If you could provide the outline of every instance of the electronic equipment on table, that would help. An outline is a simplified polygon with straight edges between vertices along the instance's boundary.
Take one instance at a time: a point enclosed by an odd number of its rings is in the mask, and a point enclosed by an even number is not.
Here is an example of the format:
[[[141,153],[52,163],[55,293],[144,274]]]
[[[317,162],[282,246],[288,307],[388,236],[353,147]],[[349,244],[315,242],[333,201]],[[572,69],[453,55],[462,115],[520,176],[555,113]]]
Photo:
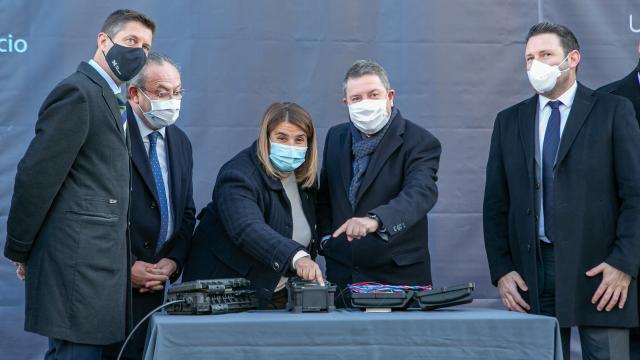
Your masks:
[[[324,286],[315,281],[308,281],[297,277],[293,278],[289,278],[286,284],[288,299],[286,309],[294,313],[309,312],[323,312],[321,311],[331,312],[335,310],[334,299],[336,286],[325,280]]]
[[[366,309],[368,311],[389,311],[392,309],[399,310],[430,310],[469,303],[473,300],[474,283],[434,289],[430,286],[388,285],[376,283],[355,283],[347,286],[350,292],[351,304],[353,307]]]
[[[183,283],[172,286],[168,291],[166,303],[179,300],[183,300],[167,307],[167,313],[172,314],[198,315],[201,314],[220,314],[244,311],[257,308],[258,301],[254,290],[250,288],[250,281],[243,278],[232,278],[228,279],[195,280]]]

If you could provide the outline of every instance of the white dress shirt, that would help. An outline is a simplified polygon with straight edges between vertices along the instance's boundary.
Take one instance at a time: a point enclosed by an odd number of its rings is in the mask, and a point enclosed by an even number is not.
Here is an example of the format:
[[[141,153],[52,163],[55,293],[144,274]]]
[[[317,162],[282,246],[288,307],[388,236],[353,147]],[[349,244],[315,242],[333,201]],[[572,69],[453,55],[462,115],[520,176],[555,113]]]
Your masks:
[[[168,153],[165,139],[166,129],[162,128],[158,130],[154,130],[148,127],[138,116],[135,111],[133,111],[143,142],[148,157],[149,153],[149,148],[150,144],[148,135],[153,132],[156,131],[160,133],[156,141],[156,149],[164,183],[165,192],[167,196],[168,214],[168,228],[166,238],[167,241],[172,235],[174,228],[174,223],[172,215],[172,208],[171,193],[169,189]]]
[[[538,130],[539,134],[539,149],[539,158],[542,162],[543,154],[543,147],[547,124],[552,110],[550,106],[547,106],[548,102],[553,101],[553,100],[539,94],[538,99],[538,122],[539,126]],[[555,100],[561,101],[559,108],[561,118],[560,127],[560,144],[562,141],[562,135],[568,118],[570,113],[577,89],[577,80],[571,87]],[[544,219],[543,196],[540,196],[540,212],[539,219],[538,238],[545,242],[549,242],[544,229]],[[540,164],[540,170],[542,171],[542,164]],[[542,173],[541,178],[545,175]],[[541,183],[541,191],[543,191]]]

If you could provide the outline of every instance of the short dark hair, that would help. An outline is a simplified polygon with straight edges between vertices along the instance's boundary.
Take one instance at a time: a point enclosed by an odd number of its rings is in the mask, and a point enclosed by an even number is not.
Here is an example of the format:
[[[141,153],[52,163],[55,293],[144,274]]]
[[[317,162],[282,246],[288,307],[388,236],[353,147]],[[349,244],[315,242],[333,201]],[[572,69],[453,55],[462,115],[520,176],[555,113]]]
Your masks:
[[[388,92],[391,89],[389,80],[385,70],[382,66],[375,62],[370,60],[359,60],[353,63],[345,75],[343,82],[343,93],[346,97],[346,88],[348,80],[358,78],[365,75],[377,75],[385,88]]]
[[[111,38],[115,37],[118,32],[120,32],[125,25],[130,22],[138,22],[150,30],[154,34],[156,26],[153,20],[147,16],[137,11],[126,9],[119,9],[110,14],[102,25],[101,32],[108,34]]]
[[[566,26],[549,22],[541,22],[534,25],[530,28],[526,38],[527,43],[531,37],[542,34],[549,33],[556,34],[559,38],[565,55],[574,50],[580,50],[579,44],[577,39],[571,30]]]

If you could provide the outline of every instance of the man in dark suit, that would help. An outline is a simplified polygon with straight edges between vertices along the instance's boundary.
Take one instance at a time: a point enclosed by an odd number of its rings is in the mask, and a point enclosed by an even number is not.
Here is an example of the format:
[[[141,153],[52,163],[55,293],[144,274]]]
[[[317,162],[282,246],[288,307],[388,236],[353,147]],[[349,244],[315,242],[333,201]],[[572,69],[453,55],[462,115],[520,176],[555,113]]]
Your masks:
[[[353,64],[343,80],[344,103],[348,106],[350,121],[330,128],[326,138],[318,199],[318,228],[322,241],[322,253],[326,258],[327,278],[341,287],[351,283],[369,281],[390,284],[431,284],[430,262],[428,248],[427,215],[437,200],[436,176],[441,150],[440,142],[428,131],[404,118],[393,104],[395,92],[391,88],[385,70],[373,61],[361,60]]]
[[[45,359],[100,359],[103,346],[123,339],[126,329],[129,275],[128,214],[130,191],[129,155],[126,118],[122,116],[125,104],[120,93],[119,85],[132,78],[144,64],[155,28],[153,21],[141,13],[128,10],[117,10],[107,18],[97,38],[97,49],[92,60],[80,64],[76,72],[58,84],[43,103],[36,126],[36,133],[18,167],[12,201],[7,224],[7,238],[4,255],[17,263],[19,276],[26,280],[26,309],[25,330],[49,337],[49,348]]]
[[[604,86],[598,90],[601,91],[625,97],[631,101],[634,107],[637,121],[640,125],[640,61],[636,68],[624,78]],[[632,359],[640,359],[640,328],[633,328],[630,333],[630,349]],[[640,302],[640,292],[638,297]]]
[[[130,126],[132,171],[131,224],[130,233],[132,258],[131,279],[133,302],[133,324],[137,323],[149,312],[164,302],[164,283],[179,277],[185,262],[195,222],[195,210],[192,193],[192,146],[185,133],[174,124],[179,115],[183,90],[179,70],[175,63],[168,57],[154,53],[149,53],[146,65],[135,78],[129,81],[127,115]],[[124,354],[126,358],[141,359],[143,354],[147,327],[144,323],[134,335]],[[115,358],[123,344],[119,343],[109,348],[108,353]]]
[[[598,91],[606,92],[625,97],[631,101],[635,109],[636,117],[640,124],[640,61],[635,69],[625,77],[617,81],[613,82],[598,89]],[[640,52],[640,45],[639,47],[639,54]]]
[[[538,94],[499,113],[495,122],[488,161],[484,206],[484,235],[492,281],[498,287],[503,303],[511,310],[556,316],[560,324],[564,357],[568,360],[570,327],[579,326],[583,355],[587,359],[628,359],[628,328],[638,325],[636,280],[630,276],[637,274],[640,263],[640,164],[640,129],[635,121],[633,107],[628,100],[588,89],[576,81],[576,70],[581,58],[578,43],[572,32],[561,24],[539,23],[529,30],[525,52],[529,81]]]

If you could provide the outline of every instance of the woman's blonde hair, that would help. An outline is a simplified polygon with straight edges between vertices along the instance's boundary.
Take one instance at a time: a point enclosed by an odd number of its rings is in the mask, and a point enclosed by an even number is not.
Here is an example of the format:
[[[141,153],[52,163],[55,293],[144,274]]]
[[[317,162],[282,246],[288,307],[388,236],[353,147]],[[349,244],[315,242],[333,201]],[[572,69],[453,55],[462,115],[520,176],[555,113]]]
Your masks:
[[[290,123],[300,128],[305,134],[307,138],[307,150],[304,163],[295,170],[296,180],[303,188],[307,188],[312,187],[315,183],[317,175],[317,165],[318,161],[317,150],[317,143],[315,129],[310,114],[296,103],[290,102],[277,102],[270,105],[265,112],[260,123],[257,145],[257,155],[266,173],[270,176],[277,179],[282,179],[286,178],[287,174],[280,171],[273,166],[269,158],[270,150],[270,143],[269,136],[274,129],[280,124],[284,122]]]

